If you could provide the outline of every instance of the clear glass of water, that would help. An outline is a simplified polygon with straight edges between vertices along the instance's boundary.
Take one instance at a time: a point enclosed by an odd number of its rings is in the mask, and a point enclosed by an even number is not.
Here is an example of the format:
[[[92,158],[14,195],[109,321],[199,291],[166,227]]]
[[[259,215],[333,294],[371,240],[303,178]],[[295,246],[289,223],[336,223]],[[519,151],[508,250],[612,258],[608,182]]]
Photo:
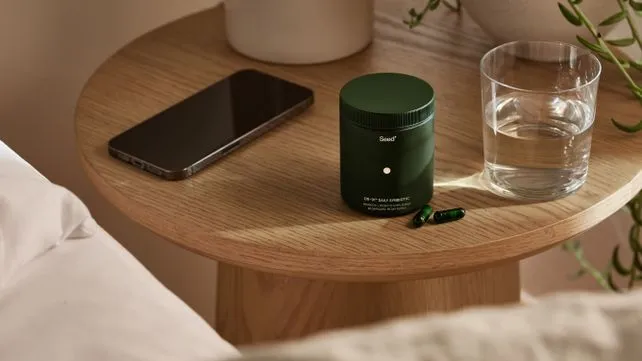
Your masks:
[[[601,64],[595,56],[587,50],[573,45],[558,42],[532,41],[518,41],[501,45],[488,52],[481,61],[482,110],[484,118],[483,135],[485,168],[484,177],[491,191],[505,197],[530,200],[550,200],[563,197],[577,191],[585,182],[587,175]]]

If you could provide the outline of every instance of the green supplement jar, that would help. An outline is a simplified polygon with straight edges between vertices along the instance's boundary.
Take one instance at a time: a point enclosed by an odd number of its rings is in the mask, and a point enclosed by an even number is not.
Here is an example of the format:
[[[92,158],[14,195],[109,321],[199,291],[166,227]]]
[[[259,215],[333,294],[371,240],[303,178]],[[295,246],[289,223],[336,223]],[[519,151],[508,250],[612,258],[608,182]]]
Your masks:
[[[434,128],[435,96],[433,88],[425,81],[410,75],[395,73],[373,73],[356,78],[347,83],[340,91],[340,178],[342,198],[351,208],[373,216],[387,217],[407,214],[417,210],[430,201],[433,193],[434,153]]]

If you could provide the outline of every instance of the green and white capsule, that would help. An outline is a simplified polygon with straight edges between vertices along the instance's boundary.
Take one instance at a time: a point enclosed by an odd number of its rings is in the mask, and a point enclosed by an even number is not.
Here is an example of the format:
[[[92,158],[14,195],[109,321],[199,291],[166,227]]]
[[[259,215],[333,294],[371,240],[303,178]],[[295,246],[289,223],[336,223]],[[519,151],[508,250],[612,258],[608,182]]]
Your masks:
[[[464,218],[466,211],[462,208],[456,208],[452,209],[445,210],[434,212],[433,219],[434,223],[437,224],[445,223],[459,220]]]
[[[415,227],[420,227],[427,222],[427,221],[433,212],[433,208],[429,205],[424,205],[416,214],[413,218],[412,222]]]

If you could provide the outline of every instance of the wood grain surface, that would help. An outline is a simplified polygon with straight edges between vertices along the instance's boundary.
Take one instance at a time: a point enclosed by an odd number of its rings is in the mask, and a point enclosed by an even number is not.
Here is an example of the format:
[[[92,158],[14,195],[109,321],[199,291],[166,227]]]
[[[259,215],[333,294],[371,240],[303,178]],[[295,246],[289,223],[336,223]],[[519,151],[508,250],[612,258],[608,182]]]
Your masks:
[[[474,305],[500,305],[518,302],[520,297],[519,277],[519,261],[465,274],[438,278],[395,282],[379,282],[357,283],[314,280],[269,274],[226,264],[219,264],[217,296],[216,330],[226,340],[235,345],[257,344],[294,339],[327,330],[366,325],[393,318],[435,312],[451,311]]]
[[[384,0],[376,2],[376,39],[368,49],[352,57],[331,63],[307,66],[282,66],[258,63],[235,53],[225,42],[221,7],[187,17],[140,37],[107,60],[91,77],[79,98],[75,119],[79,149],[86,171],[101,193],[132,219],[177,244],[202,255],[234,265],[260,271],[300,277],[369,282],[426,278],[471,271],[527,257],[587,230],[616,211],[642,187],[642,137],[619,132],[608,122],[610,117],[636,122],[640,117],[639,104],[632,100],[615,70],[607,65],[602,76],[588,181],[577,194],[553,202],[521,203],[496,197],[481,186],[479,176],[483,166],[479,58],[494,45],[469,18],[444,11],[430,14],[425,24],[412,31],[401,23],[409,5],[403,1]],[[465,207],[469,213],[462,221],[415,230],[407,228],[408,218],[376,219],[356,213],[345,207],[339,195],[338,92],[343,84],[361,74],[384,71],[410,73],[429,81],[436,90],[436,187],[432,205],[436,208]],[[255,68],[315,89],[316,103],[309,111],[239,150],[194,177],[180,182],[166,182],[109,157],[105,146],[111,137],[232,73],[243,68]]]

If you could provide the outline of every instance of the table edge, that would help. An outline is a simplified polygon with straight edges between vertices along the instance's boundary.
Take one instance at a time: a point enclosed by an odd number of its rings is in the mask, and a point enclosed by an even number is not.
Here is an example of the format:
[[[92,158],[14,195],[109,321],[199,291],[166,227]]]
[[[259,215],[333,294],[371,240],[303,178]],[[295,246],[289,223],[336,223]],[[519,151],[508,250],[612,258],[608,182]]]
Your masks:
[[[455,275],[522,259],[541,252],[571,238],[596,225],[623,207],[642,187],[642,170],[624,186],[598,203],[570,217],[548,226],[535,229],[525,233],[470,247],[412,254],[380,255],[370,255],[366,254],[343,257],[315,252],[291,251],[234,241],[226,242],[212,242],[211,248],[206,250],[169,238],[148,226],[138,212],[131,210],[132,201],[105,182],[89,160],[79,142],[79,111],[87,90],[102,67],[116,55],[135,42],[153,32],[189,17],[212,10],[221,4],[217,4],[207,9],[194,12],[170,21],[148,31],[123,45],[115,51],[99,65],[85,83],[77,99],[74,111],[74,129],[77,145],[77,150],[82,166],[93,185],[103,197],[127,217],[159,236],[189,251],[214,260],[254,270],[291,276],[330,280],[371,282],[409,280]],[[430,263],[436,259],[457,258],[463,252],[474,253],[481,248],[485,254],[494,254],[483,262],[474,257],[467,257],[464,264],[443,263],[438,265]],[[536,239],[549,233],[551,237],[546,241]],[[559,227],[563,228],[567,231],[562,235],[554,230]],[[521,242],[523,247],[510,247],[513,242]],[[261,261],[257,262],[257,253],[262,254]],[[582,227],[571,225],[579,222]],[[323,268],[334,272],[322,272]],[[535,239],[530,242],[523,239]],[[370,267],[363,264],[375,264]]]

